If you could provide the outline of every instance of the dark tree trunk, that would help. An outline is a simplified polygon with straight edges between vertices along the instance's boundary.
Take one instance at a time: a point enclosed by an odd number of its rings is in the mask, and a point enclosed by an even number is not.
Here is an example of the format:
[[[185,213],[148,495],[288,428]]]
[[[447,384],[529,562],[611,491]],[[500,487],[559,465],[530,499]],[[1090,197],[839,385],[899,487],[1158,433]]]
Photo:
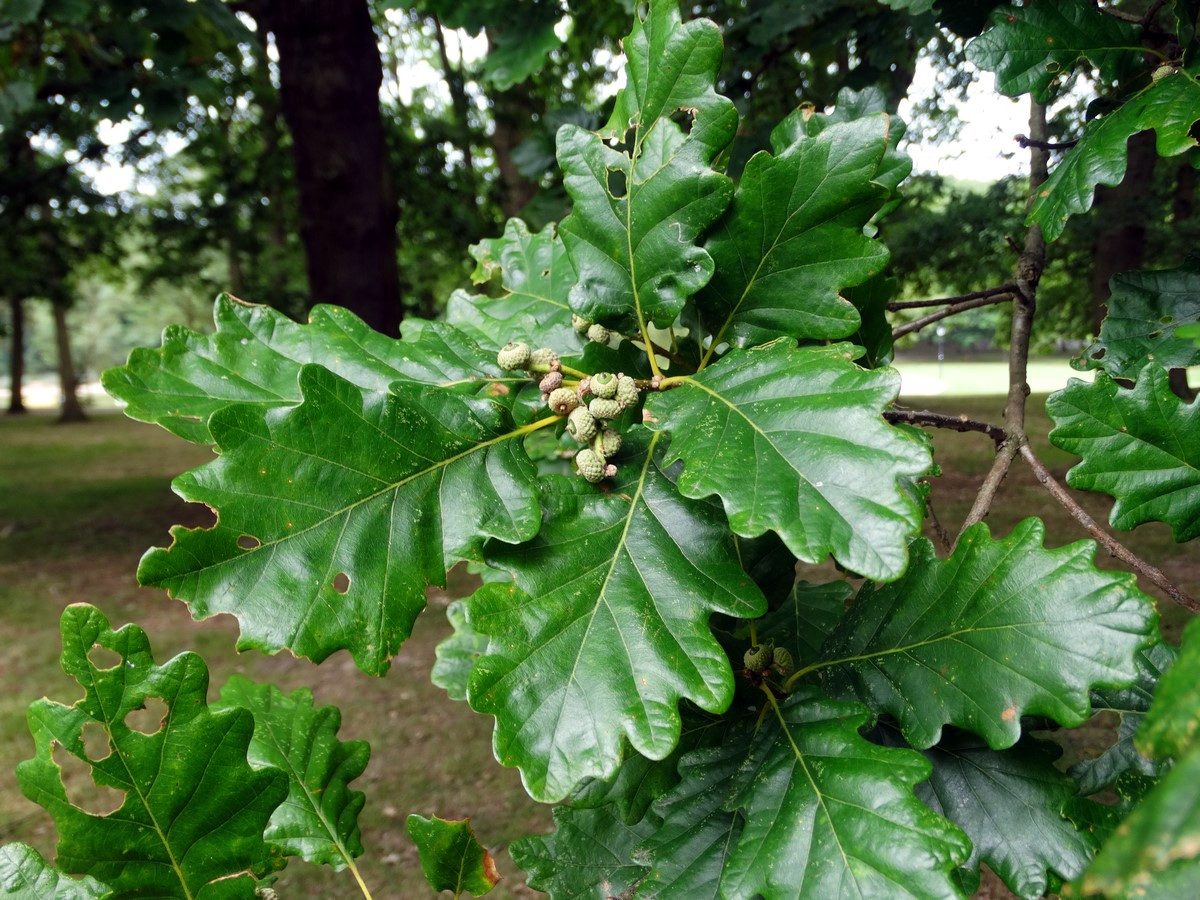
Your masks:
[[[11,319],[10,360],[10,398],[7,414],[12,415],[25,414],[27,410],[23,402],[24,359],[25,339],[24,309],[22,300],[17,297],[10,297]]]
[[[1128,142],[1128,162],[1124,180],[1115,187],[1100,186],[1096,189],[1094,218],[1100,226],[1093,246],[1092,286],[1092,332],[1097,335],[1106,313],[1106,303],[1110,295],[1109,282],[1114,274],[1139,268],[1143,263],[1146,247],[1145,200],[1152,188],[1152,180],[1157,157],[1154,132],[1146,131],[1134,135]]]
[[[70,344],[70,338],[66,316],[67,310],[62,304],[52,304],[58,362],[58,370],[62,399],[59,418],[60,423],[85,421],[87,417],[79,401],[77,391],[77,379]]]
[[[282,114],[292,134],[302,229],[310,289],[314,301],[346,306],[380,332],[396,336],[402,315],[395,246],[396,205],[388,170],[378,93],[382,79],[380,58],[366,0],[271,0],[266,5],[268,27],[275,35],[279,52]]]

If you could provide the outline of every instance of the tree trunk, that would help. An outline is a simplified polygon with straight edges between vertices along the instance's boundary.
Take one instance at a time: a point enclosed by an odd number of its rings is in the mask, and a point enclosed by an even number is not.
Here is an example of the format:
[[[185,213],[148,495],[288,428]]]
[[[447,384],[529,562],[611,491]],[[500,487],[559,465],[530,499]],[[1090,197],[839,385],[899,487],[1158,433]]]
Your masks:
[[[519,215],[522,209],[538,192],[539,184],[524,177],[519,171],[513,156],[514,149],[527,137],[531,114],[535,111],[545,113],[534,101],[526,83],[520,83],[505,91],[498,91],[491,95],[493,106],[494,130],[491,136],[491,143],[500,177],[502,190],[500,204],[503,215],[508,218]],[[489,50],[493,49],[490,27],[488,31]]]
[[[1100,227],[1093,245],[1092,280],[1092,334],[1098,335],[1107,310],[1105,305],[1110,295],[1109,282],[1115,274],[1139,268],[1143,262],[1146,248],[1145,197],[1150,193],[1157,155],[1154,132],[1146,131],[1134,135],[1128,142],[1128,162],[1124,180],[1115,187],[1100,186],[1096,189],[1094,218]]]
[[[314,302],[339,304],[352,310],[378,331],[395,336],[403,314],[397,270],[395,229],[397,210],[388,168],[378,94],[382,78],[380,58],[366,0],[270,0],[267,6],[267,26],[274,33],[279,51],[280,93],[284,118],[292,134],[301,220],[310,289]]]
[[[62,401],[60,409],[59,422],[84,422],[87,417],[79,401],[77,391],[77,379],[70,344],[66,307],[61,304],[52,304],[58,364],[58,369]]]
[[[24,359],[25,341],[24,307],[21,299],[15,296],[10,298],[11,320],[10,361],[10,398],[7,415],[25,414],[27,410],[23,402]]]

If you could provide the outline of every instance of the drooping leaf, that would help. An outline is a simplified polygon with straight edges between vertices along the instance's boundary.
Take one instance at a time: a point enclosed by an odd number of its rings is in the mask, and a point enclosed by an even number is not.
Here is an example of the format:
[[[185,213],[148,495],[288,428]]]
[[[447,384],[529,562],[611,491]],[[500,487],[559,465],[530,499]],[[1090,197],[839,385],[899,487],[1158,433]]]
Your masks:
[[[879,747],[857,734],[869,715],[860,704],[831,701],[804,686],[785,701],[770,706],[757,730],[753,716],[733,732],[722,746],[690,753],[681,763],[682,782],[659,806],[666,819],[646,844],[653,872],[643,885],[646,896],[658,896],[649,888],[656,883],[670,883],[666,896],[712,896],[715,871],[722,862],[718,889],[721,897],[775,897],[820,898],[845,896],[916,897],[956,897],[950,874],[970,853],[969,843],[959,829],[924,806],[913,793],[913,785],[929,776],[930,764],[914,751]],[[673,890],[676,879],[694,879],[695,895]]]
[[[963,867],[977,884],[980,863],[986,863],[1017,896],[1038,899],[1048,891],[1054,875],[1069,880],[1081,874],[1093,857],[1099,842],[1091,831],[1077,827],[1064,813],[1065,809],[1090,803],[1078,797],[1075,784],[1052,765],[1061,751],[1056,747],[1027,739],[1003,751],[992,750],[978,737],[957,731],[923,753],[934,767],[929,782],[917,786],[917,795],[934,810],[960,826],[972,841],[973,853]]]
[[[980,68],[995,72],[997,90],[1010,96],[1031,92],[1040,103],[1051,100],[1050,86],[1062,75],[1068,74],[1078,61],[1086,59],[1098,69],[1102,82],[1113,82],[1128,63],[1142,52],[1140,27],[1102,12],[1085,0],[1059,0],[1053,3],[1036,3],[1020,7],[1008,5],[997,8],[992,14],[990,28],[968,45],[967,58]]]
[[[465,892],[475,896],[487,894],[501,879],[490,852],[479,843],[468,820],[446,820],[435,816],[427,818],[411,813],[407,819],[408,834],[417,846],[422,867],[429,885],[437,892],[452,890],[456,898]]]
[[[287,695],[272,685],[260,685],[235,673],[222,689],[215,709],[248,709],[254,717],[254,735],[247,752],[252,765],[279,769],[288,775],[288,797],[272,815],[264,836],[268,841],[282,848],[287,856],[297,856],[311,863],[330,865],[336,872],[344,869],[364,852],[357,819],[366,799],[362,792],[349,789],[348,784],[364,773],[371,751],[366,741],[338,741],[341,713],[335,706],[314,707],[311,691],[303,687]]]
[[[398,341],[375,332],[346,309],[328,306],[313,307],[308,325],[300,325],[270,307],[248,304],[222,293],[214,308],[215,334],[201,334],[175,325],[165,330],[161,349],[134,349],[126,366],[105,371],[102,380],[105,390],[127,404],[126,414],[140,421],[156,423],[184,439],[199,443],[212,443],[208,422],[216,411],[230,405],[248,405],[264,409],[296,404],[301,398],[298,374],[304,364],[319,364],[360,387],[381,391],[400,378],[428,384],[454,384],[464,391],[477,391],[501,374],[493,355],[453,328],[441,323],[425,325],[421,341]]]
[[[667,461],[685,460],[685,467],[677,482],[681,493],[695,498],[719,494],[735,533],[752,537],[773,529],[801,561],[818,562],[831,553],[847,569],[879,580],[897,579],[906,569],[908,540],[920,525],[921,509],[901,487],[901,481],[926,473],[931,460],[925,447],[884,422],[880,413],[897,395],[900,381],[892,369],[864,371],[853,364],[850,344],[798,349],[787,339],[763,347],[730,352],[717,363],[693,376],[685,376],[677,388],[650,395],[644,403],[650,427],[673,434]]]
[[[1139,748],[1157,757],[1176,757],[1200,751],[1200,744],[1196,740],[1196,733],[1200,725],[1200,698],[1195,690],[1200,673],[1200,620],[1193,619],[1185,629],[1177,661],[1163,676],[1157,687],[1154,700],[1147,714],[1145,724],[1135,740]]]
[[[863,228],[888,196],[888,190],[873,181],[888,145],[888,117],[881,114],[827,127],[815,137],[799,139],[773,154],[760,152],[747,163],[730,208],[704,245],[716,264],[716,272],[698,297],[698,305],[715,334],[714,342],[739,346],[762,343],[780,336],[817,340],[845,338],[857,332],[861,321],[857,309],[839,291],[864,282],[882,270],[889,256],[885,246],[863,234]]]
[[[112,897],[112,890],[92,877],[72,879],[46,862],[36,850],[24,844],[16,843],[0,847],[0,897],[17,898],[21,900],[37,900],[41,898],[57,900],[104,900]]]
[[[214,711],[205,704],[209,673],[200,657],[185,652],[160,667],[154,663],[145,632],[132,624],[115,631],[94,606],[69,605],[61,617],[62,668],[83,687],[84,696],[69,707],[44,698],[29,706],[28,720],[37,755],[17,766],[17,775],[23,794],[49,811],[58,829],[57,866],[67,872],[88,874],[110,886],[118,896],[178,896],[212,898],[255,898],[256,874],[274,866],[262,834],[273,811],[287,795],[287,775],[274,768],[253,769],[246,758],[255,722],[247,710]],[[55,754],[67,753],[90,767],[95,784],[125,792],[120,808],[109,815],[94,815],[71,803]],[[155,699],[165,704],[168,710],[154,734],[136,730],[126,717]],[[104,758],[89,757],[84,737],[85,726],[99,730],[109,744]],[[96,645],[121,657],[112,668],[100,668],[88,656]]]
[[[792,654],[797,665],[803,666],[817,659],[820,649],[832,632],[845,611],[845,602],[853,592],[851,585],[843,580],[821,584],[811,584],[805,581],[796,581],[783,604],[772,610],[758,622],[758,632],[761,638],[771,640],[775,645],[787,648]]]
[[[469,678],[468,699],[475,710],[496,716],[494,751],[501,764],[519,767],[527,790],[536,799],[554,803],[586,778],[606,779],[615,772],[622,757],[621,739],[627,737],[636,751],[654,760],[667,756],[680,738],[679,700],[686,698],[708,712],[723,712],[733,695],[733,674],[727,657],[707,626],[713,612],[750,618],[765,612],[765,599],[739,566],[727,527],[714,507],[680,497],[663,467],[659,436],[628,435],[629,456],[621,456],[621,476],[603,492],[575,477],[543,479],[545,522],[536,540],[519,546],[488,545],[488,563],[514,572],[514,584],[485,585],[469,601],[469,624],[491,641]]]
[[[1200,117],[1200,85],[1192,73],[1181,71],[1154,82],[1113,111],[1088,123],[1079,142],[1052,171],[1049,178],[1041,187],[1026,222],[1041,225],[1046,240],[1053,241],[1060,237],[1069,216],[1090,210],[1097,185],[1116,185],[1123,179],[1126,168],[1128,139],[1139,131],[1153,129],[1157,131],[1157,151],[1160,156],[1177,155],[1195,146],[1197,142],[1191,135],[1192,126]]]
[[[513,842],[509,849],[514,862],[527,873],[527,883],[531,888],[549,893],[551,900],[564,898],[628,896],[648,870],[632,859],[633,850],[654,831],[657,822],[652,815],[633,826],[625,824],[611,805],[584,810],[560,806],[552,810],[556,830],[550,835],[525,837]]]
[[[1134,380],[1151,358],[1164,368],[1181,367],[1200,364],[1200,346],[1186,337],[1186,327],[1200,322],[1200,256],[1191,256],[1178,268],[1167,270],[1141,270],[1117,274],[1110,281],[1111,295],[1107,302],[1108,313],[1102,323],[1099,338],[1072,364],[1078,369],[1102,369],[1113,377]]]
[[[1047,410],[1055,424],[1049,439],[1056,446],[1083,458],[1067,473],[1067,484],[1079,489],[1102,492],[1116,498],[1108,519],[1114,527],[1128,530],[1148,521],[1163,521],[1170,525],[1175,541],[1184,542],[1200,536],[1200,403],[1184,403],[1171,391],[1166,370],[1152,362],[1142,370],[1134,387],[1126,390],[1102,371],[1091,384],[1072,378],[1066,387],[1047,398]]]
[[[436,649],[436,660],[431,672],[431,680],[434,685],[444,689],[452,700],[463,701],[467,700],[467,685],[470,673],[476,662],[487,649],[489,639],[473,630],[467,620],[467,603],[463,600],[456,600],[447,607],[446,615],[454,630],[453,634],[439,643]]]
[[[482,345],[496,349],[511,340],[522,340],[555,348],[560,354],[579,346],[580,339],[572,329],[568,295],[576,280],[575,271],[553,223],[533,234],[521,219],[509,219],[502,237],[482,240],[470,249],[478,264],[472,277],[476,283],[488,281],[499,271],[505,293],[499,297],[470,296],[459,290],[452,295],[447,310],[447,321]]]
[[[902,580],[882,586],[865,585],[822,652],[832,688],[854,692],[877,711],[895,716],[908,743],[923,749],[938,742],[943,725],[950,724],[977,733],[996,749],[1012,746],[1020,736],[1023,715],[1046,715],[1067,726],[1078,725],[1090,715],[1089,689],[1127,685],[1136,680],[1136,652],[1150,641],[1155,618],[1152,606],[1129,573],[1102,572],[1093,566],[1094,544],[1084,541],[1053,550],[1043,549],[1044,525],[1034,517],[1018,524],[1007,538],[994,541],[983,522],[963,533],[951,558],[938,561],[930,541],[914,540],[911,565]]]
[[[173,528],[170,548],[152,548],[141,560],[139,582],[165,588],[188,603],[196,619],[224,612],[236,614],[243,632],[238,645],[273,652],[283,648],[319,662],[338,649],[347,649],[363,672],[382,674],[425,603],[426,584],[444,584],[445,571],[458,560],[477,556],[485,537],[514,543],[534,536],[541,522],[533,466],[521,447],[520,437],[535,426],[515,429],[498,403],[410,382],[396,382],[390,394],[364,390],[317,366],[301,369],[302,404],[264,413],[253,407],[231,407],[217,412],[209,424],[222,454],[216,460],[175,480],[175,490],[187,500],[205,503],[219,512],[218,522],[210,529]]]
[[[722,57],[720,34],[712,22],[699,18],[683,25],[675,0],[652,0],[646,16],[625,40],[627,84],[617,98],[611,119],[599,134],[564,124],[557,136],[558,160],[574,210],[560,225],[560,232],[579,276],[569,298],[573,309],[588,320],[602,320],[634,334],[650,322],[665,328],[678,316],[686,300],[707,282],[713,272],[712,259],[695,242],[726,208],[732,193],[731,181],[710,167],[733,138],[738,119],[732,102],[716,94],[713,87]],[[669,117],[683,109],[693,117],[687,132]],[[627,139],[627,149],[616,149],[604,141]]]
[[[483,79],[500,91],[506,91],[515,85],[525,81],[542,69],[548,54],[562,43],[555,30],[557,22],[553,20],[539,23],[531,23],[534,27],[526,27],[523,22],[517,27],[505,28],[495,35],[492,46],[483,66]],[[510,16],[513,11],[510,7],[507,11]]]
[[[1092,707],[1095,712],[1108,712],[1119,716],[1117,741],[1097,757],[1083,760],[1070,768],[1069,773],[1077,782],[1080,794],[1084,796],[1095,794],[1113,787],[1121,776],[1129,771],[1156,779],[1169,768],[1165,761],[1153,759],[1140,753],[1134,744],[1134,737],[1144,721],[1159,681],[1176,660],[1179,651],[1170,645],[1159,642],[1140,652],[1137,659],[1138,679],[1131,687],[1123,690],[1099,690],[1092,693]]]

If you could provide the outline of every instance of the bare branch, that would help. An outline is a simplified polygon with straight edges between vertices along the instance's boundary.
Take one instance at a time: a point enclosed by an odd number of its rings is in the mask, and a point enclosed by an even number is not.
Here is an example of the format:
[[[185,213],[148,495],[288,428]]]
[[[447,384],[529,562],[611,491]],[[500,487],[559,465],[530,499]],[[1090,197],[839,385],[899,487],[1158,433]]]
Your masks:
[[[1009,283],[996,287],[952,297],[902,302],[894,302],[887,305],[887,311],[896,311],[904,309],[920,308],[950,305],[975,299],[1013,293],[1015,289],[1015,283]]]
[[[1010,301],[1014,295],[1010,293],[983,297],[954,304],[945,308],[894,328],[892,334],[893,340],[910,333],[918,331],[927,326],[941,320],[968,310]]]
[[[892,423],[903,423],[917,425],[924,425],[963,432],[979,432],[987,435],[998,445],[1004,441],[1006,435],[1003,428],[994,424],[971,419],[964,415],[960,416],[946,415],[930,411],[900,410],[888,410],[883,413],[885,419]]]
[[[1047,490],[1110,554],[1160,588],[1176,603],[1194,612],[1200,612],[1200,602],[1188,595],[1165,575],[1162,571],[1140,558],[1109,534],[1074,500],[1069,493],[1053,476],[1027,444],[1020,448],[1020,454],[1030,466],[1036,478]]]

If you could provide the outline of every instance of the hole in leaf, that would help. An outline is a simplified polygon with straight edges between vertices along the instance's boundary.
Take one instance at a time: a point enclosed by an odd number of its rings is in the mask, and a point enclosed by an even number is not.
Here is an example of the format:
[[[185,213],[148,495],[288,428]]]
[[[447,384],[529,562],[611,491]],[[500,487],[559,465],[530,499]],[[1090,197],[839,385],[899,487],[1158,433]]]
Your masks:
[[[163,700],[155,697],[150,697],[145,700],[142,707],[126,714],[124,723],[128,729],[147,735],[151,735],[161,730],[169,713],[169,708]]]
[[[97,644],[88,652],[88,660],[96,669],[105,671],[117,668],[122,663],[122,657],[114,651]]]
[[[1174,323],[1173,316],[1169,315],[1163,315],[1159,320],[1160,324],[1167,325]]]
[[[125,792],[109,786],[97,785],[93,777],[93,766],[63,748],[56,742],[52,749],[53,760],[60,770],[63,785],[68,801],[77,808],[92,815],[103,816],[110,814],[121,808],[125,800]]]
[[[350,587],[350,578],[345,572],[340,572],[333,579],[333,589],[340,594],[346,594]]]
[[[625,197],[627,192],[627,186],[626,173],[618,169],[607,169],[607,190],[610,196],[614,199],[621,199]]]
[[[690,108],[683,108],[675,111],[671,116],[671,120],[680,127],[684,134],[690,134],[694,124],[696,111]]]
[[[88,758],[94,762],[98,762],[108,757],[112,750],[107,730],[97,722],[88,722],[83,727],[81,737],[85,752]]]
[[[244,550],[255,550],[261,546],[261,541],[252,535],[242,535],[237,540],[238,547]]]
[[[1093,360],[1098,360],[1103,359],[1106,354],[1106,348],[1101,348],[1095,352],[1090,355]]]
[[[1159,338],[1162,334],[1162,330],[1156,330],[1147,334],[1148,338]]]
[[[542,277],[549,277],[550,273],[550,269],[544,269],[541,274],[542,274]]]

